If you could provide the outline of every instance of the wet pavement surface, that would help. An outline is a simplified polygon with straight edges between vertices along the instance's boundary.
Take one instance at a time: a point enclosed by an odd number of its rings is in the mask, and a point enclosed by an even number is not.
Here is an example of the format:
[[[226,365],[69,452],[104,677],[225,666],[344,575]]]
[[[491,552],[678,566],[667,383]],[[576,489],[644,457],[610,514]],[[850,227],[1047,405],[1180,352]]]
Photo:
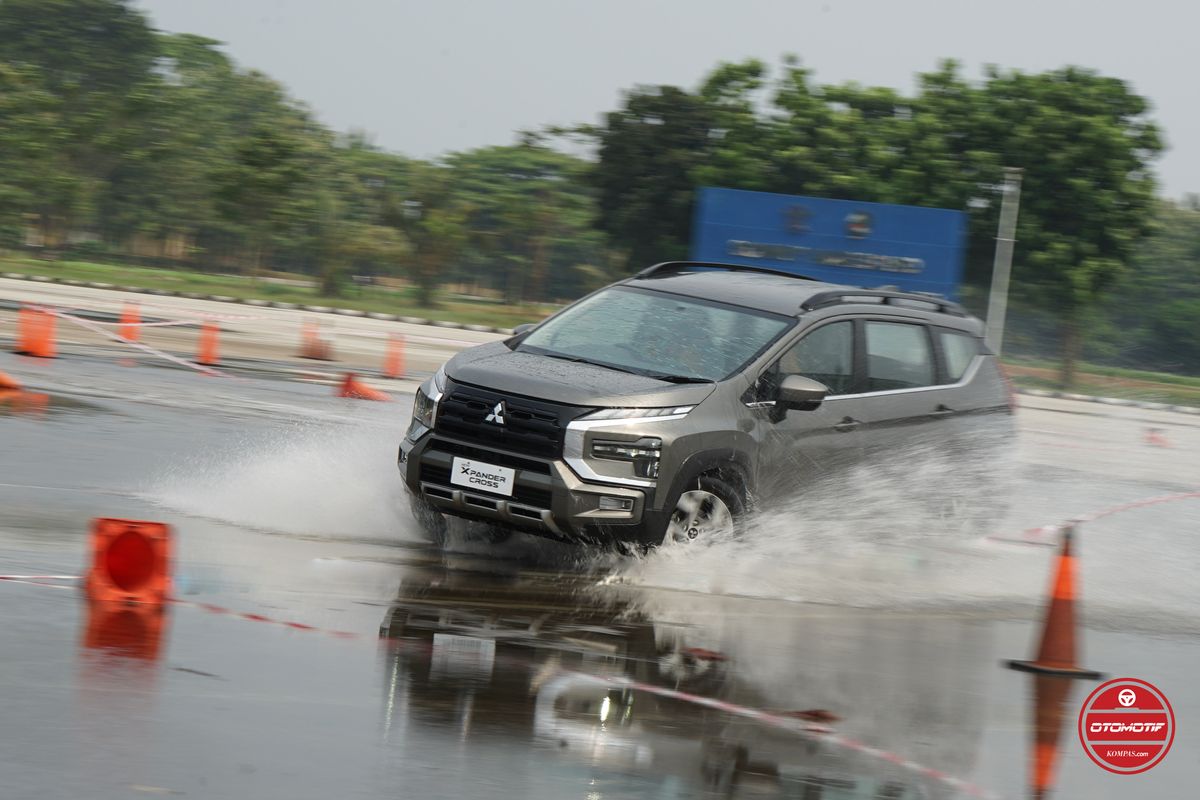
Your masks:
[[[381,404],[334,399],[329,387],[251,378],[234,381],[83,357],[40,363],[0,353],[0,370],[20,378],[45,402],[0,403],[0,575],[70,576],[85,569],[88,521],[99,516],[161,520],[175,526],[175,602],[161,614],[90,607],[71,580],[0,581],[0,796],[7,798],[249,797],[818,798],[1027,797],[1035,731],[1034,682],[1001,662],[1031,656],[1054,554],[1052,548],[997,543],[932,520],[899,497],[860,492],[855,515],[837,498],[814,498],[756,519],[742,539],[633,559],[578,551],[523,536],[493,547],[459,530],[445,551],[429,549],[415,533],[394,467],[395,448],[409,416],[408,398]],[[1200,689],[1200,592],[1196,587],[1200,501],[1180,499],[1085,523],[1080,530],[1083,665],[1120,677],[1149,679],[1171,699],[1179,726],[1173,749],[1159,766],[1138,776],[1110,775],[1088,760],[1074,731],[1078,708],[1095,683],[1076,681],[1063,705],[1056,798],[1188,798],[1200,778]],[[1200,420],[1050,401],[1021,411],[1022,438],[1011,467],[1017,502],[996,530],[1008,534],[1148,497],[1195,490],[1200,481]],[[1170,446],[1147,445],[1142,432],[1151,423],[1166,430]]]

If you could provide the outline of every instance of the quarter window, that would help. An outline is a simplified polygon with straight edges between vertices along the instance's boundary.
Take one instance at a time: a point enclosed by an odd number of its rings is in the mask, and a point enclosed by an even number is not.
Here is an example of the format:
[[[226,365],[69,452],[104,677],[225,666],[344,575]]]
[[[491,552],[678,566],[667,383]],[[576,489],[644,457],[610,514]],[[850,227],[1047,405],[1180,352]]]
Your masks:
[[[820,382],[827,386],[833,395],[849,393],[853,377],[853,326],[851,322],[836,322],[819,327],[807,334],[783,355],[778,363],[777,371],[780,376],[798,374]]]
[[[866,391],[881,391],[921,387],[933,385],[935,378],[935,372],[929,337],[924,326],[911,324],[869,321],[865,323],[868,382]]]
[[[953,383],[959,381],[963,376],[976,355],[980,352],[979,341],[974,337],[960,333],[940,329],[938,333],[944,357],[948,380]]]

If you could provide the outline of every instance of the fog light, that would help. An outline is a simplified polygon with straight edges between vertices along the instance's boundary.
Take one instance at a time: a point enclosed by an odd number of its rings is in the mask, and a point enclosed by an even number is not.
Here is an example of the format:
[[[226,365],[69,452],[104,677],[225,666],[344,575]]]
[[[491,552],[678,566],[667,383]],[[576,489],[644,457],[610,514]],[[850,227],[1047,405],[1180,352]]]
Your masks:
[[[627,498],[608,496],[601,496],[599,502],[599,509],[609,511],[632,511],[634,504],[633,499]]]

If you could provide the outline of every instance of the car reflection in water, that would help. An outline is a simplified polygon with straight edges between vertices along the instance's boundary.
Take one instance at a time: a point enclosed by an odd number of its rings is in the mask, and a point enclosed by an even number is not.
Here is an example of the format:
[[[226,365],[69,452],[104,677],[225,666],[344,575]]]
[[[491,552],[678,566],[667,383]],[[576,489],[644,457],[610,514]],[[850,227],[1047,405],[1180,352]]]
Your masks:
[[[604,783],[606,796],[670,798],[713,797],[824,800],[951,798],[957,792],[887,760],[858,753],[810,734],[783,730],[683,700],[589,680],[587,676],[622,678],[742,705],[830,723],[835,731],[957,776],[971,775],[982,731],[982,698],[974,687],[994,664],[984,626],[962,622],[830,613],[813,616],[779,616],[779,605],[684,594],[656,593],[553,575],[485,574],[436,567],[407,576],[380,629],[385,681],[385,737],[397,726],[427,726],[456,733],[461,742],[499,737],[541,749],[575,769],[583,787]]]

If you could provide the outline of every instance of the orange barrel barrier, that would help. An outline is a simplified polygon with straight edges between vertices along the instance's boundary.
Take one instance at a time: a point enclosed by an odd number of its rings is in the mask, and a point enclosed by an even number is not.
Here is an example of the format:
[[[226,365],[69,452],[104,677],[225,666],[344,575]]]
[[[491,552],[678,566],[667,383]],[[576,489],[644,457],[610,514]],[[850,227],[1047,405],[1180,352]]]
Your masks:
[[[92,563],[84,582],[85,593],[90,600],[102,602],[161,604],[168,599],[171,588],[169,569],[171,529],[167,524],[155,522],[107,518],[98,518],[93,521],[91,532]]]
[[[1057,567],[1045,613],[1042,633],[1037,655],[1034,661],[1007,661],[1009,668],[1037,673],[1092,679],[1101,678],[1101,673],[1079,667],[1076,662],[1076,630],[1075,607],[1078,590],[1076,575],[1076,561],[1073,551],[1074,525],[1069,525],[1063,529],[1062,548],[1057,560]]]
[[[136,302],[125,302],[118,328],[118,336],[128,342],[138,342],[140,335],[140,308]]]
[[[404,355],[405,341],[403,336],[399,334],[391,334],[389,339],[383,367],[383,377],[391,379],[399,379],[404,377],[405,369],[405,362]]]
[[[27,307],[23,305],[19,311],[18,320],[19,329],[17,343],[14,352],[35,357],[52,358],[56,356],[55,332],[56,320],[54,316],[44,309]]]
[[[348,372],[336,393],[336,397],[379,401],[388,401],[392,398],[386,393],[366,385],[357,380],[354,373]]]
[[[209,320],[203,324],[200,335],[196,363],[207,366],[215,366],[219,360],[219,326],[217,322]]]

